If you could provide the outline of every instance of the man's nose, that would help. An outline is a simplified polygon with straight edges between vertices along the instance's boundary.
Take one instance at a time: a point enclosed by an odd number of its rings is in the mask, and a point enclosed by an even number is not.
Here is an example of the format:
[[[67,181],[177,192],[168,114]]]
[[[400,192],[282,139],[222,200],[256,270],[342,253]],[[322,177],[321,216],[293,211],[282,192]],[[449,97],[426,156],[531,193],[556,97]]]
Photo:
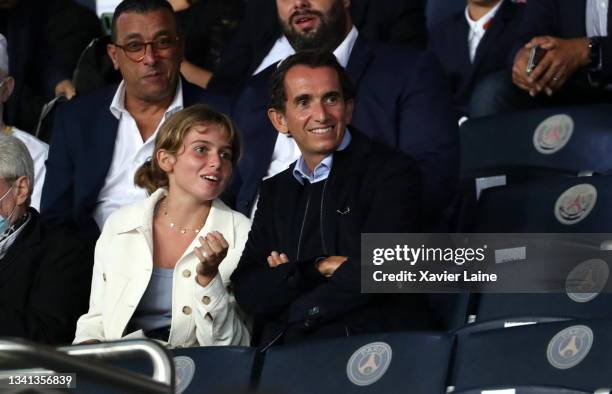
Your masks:
[[[324,122],[328,120],[329,115],[327,107],[321,102],[317,102],[312,104],[312,115],[314,119],[320,122]]]
[[[310,4],[310,0],[294,0],[294,6],[296,9],[305,8],[309,8]]]
[[[157,60],[157,55],[153,47],[153,43],[146,43],[144,48],[143,63],[146,64],[154,64]]]

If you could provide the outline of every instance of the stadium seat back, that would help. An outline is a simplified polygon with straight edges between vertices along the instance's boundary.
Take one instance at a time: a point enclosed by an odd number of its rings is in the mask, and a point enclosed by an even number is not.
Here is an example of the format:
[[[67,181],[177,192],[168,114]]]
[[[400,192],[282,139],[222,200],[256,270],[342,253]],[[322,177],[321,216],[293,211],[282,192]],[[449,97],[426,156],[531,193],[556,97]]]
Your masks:
[[[594,176],[592,177],[582,177],[562,178],[491,188],[483,191],[472,219],[472,224],[468,226],[470,232],[493,233],[531,232],[536,233],[612,233],[612,204],[608,203],[612,197],[612,176]]]
[[[465,335],[458,335],[452,382],[457,394],[472,390],[495,389],[522,387],[532,388],[531,392],[562,393],[561,388],[591,392],[599,389],[612,387],[612,374],[609,367],[612,362],[612,322],[608,320],[578,320],[530,325],[517,327],[472,332]],[[534,390],[533,387],[557,387],[554,391]]]
[[[430,333],[406,333],[402,332],[340,338],[327,340],[305,342],[300,344],[272,347],[266,353],[258,389],[259,393],[273,394],[278,393],[306,394],[369,393],[409,393],[413,394],[442,393],[446,385],[447,367],[450,361],[452,337],[446,334]]]
[[[256,355],[256,348],[232,346],[213,346],[175,349],[169,351],[175,365],[175,376],[177,392],[188,394],[192,393],[229,394],[243,394],[249,392]],[[148,376],[152,376],[152,364],[144,358],[132,358],[111,363],[119,367]],[[77,392],[81,393],[94,394],[120,393],[120,390],[115,390],[111,387],[79,379],[77,386]]]
[[[591,171],[604,174],[612,169],[612,126],[612,105],[602,104],[587,106],[555,108],[516,112],[481,118],[467,121],[460,128],[461,160],[461,177],[468,178],[531,171],[535,174],[539,172],[562,173],[576,175],[581,172]]]

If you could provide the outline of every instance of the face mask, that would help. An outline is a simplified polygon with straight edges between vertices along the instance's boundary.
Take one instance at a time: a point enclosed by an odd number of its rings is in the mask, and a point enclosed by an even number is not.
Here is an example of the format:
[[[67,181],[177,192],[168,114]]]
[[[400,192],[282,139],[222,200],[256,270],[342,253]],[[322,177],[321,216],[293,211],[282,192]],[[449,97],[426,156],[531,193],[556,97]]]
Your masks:
[[[10,219],[14,212],[16,208],[16,204],[15,206],[11,212],[7,217],[4,217],[1,213],[0,216],[0,234],[4,233],[9,226],[10,224]],[[0,202],[2,202],[8,195],[12,189],[12,185],[7,192],[1,197],[0,198]]]

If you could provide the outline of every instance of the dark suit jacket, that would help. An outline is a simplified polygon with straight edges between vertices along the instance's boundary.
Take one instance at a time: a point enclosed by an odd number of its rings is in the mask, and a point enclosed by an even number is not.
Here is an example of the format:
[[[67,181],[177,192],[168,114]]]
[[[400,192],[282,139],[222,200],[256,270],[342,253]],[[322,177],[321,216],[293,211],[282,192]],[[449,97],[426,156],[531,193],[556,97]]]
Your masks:
[[[260,0],[258,1],[248,1],[245,7],[244,17],[234,37],[222,54],[220,62],[211,80],[208,85],[208,89],[224,94],[235,94],[240,91],[268,53],[282,33],[278,20],[278,14],[275,0]],[[375,41],[397,44],[408,45],[424,49],[427,37],[423,0],[352,0],[351,5],[351,12],[353,23],[362,35]]]
[[[326,182],[321,211],[321,225],[320,234],[326,255],[348,256],[348,260],[327,280],[317,271],[313,260],[296,261],[298,235],[292,230],[297,219],[295,211],[301,186],[293,176],[291,168],[265,181],[262,185],[258,209],[241,259],[231,278],[237,301],[246,312],[255,316],[256,322],[264,320],[266,324],[262,344],[273,338],[281,329],[290,326],[284,337],[289,340],[311,337],[334,336],[394,329],[425,328],[427,320],[423,305],[401,296],[385,297],[360,293],[360,233],[413,232],[418,229],[419,192],[419,173],[414,161],[352,130],[352,141],[345,150],[335,152],[331,172]],[[269,267],[266,259],[272,250],[288,254],[290,262],[274,268]],[[302,251],[301,255],[311,255],[317,252]],[[400,301],[409,301],[408,305]]]
[[[519,31],[519,38],[514,53],[524,44],[534,37],[548,35],[565,39],[586,37],[586,0],[528,0],[525,12]],[[602,38],[602,52],[603,68],[601,78],[609,83],[612,76],[612,34],[612,7],[608,7],[608,37]],[[587,74],[583,73],[575,76],[582,79]]]
[[[474,87],[487,76],[497,71],[505,70],[509,61],[509,55],[517,38],[517,34],[520,23],[521,12],[524,7],[509,0],[504,0],[493,20],[479,44],[473,63],[469,60],[469,51],[468,42],[469,26],[465,18],[465,10],[458,12],[431,29],[429,36],[429,48],[436,56],[445,70],[450,82],[457,118],[467,114],[469,102]]]
[[[7,123],[28,131],[33,132],[38,120],[42,105],[53,97],[56,84],[62,80],[71,78],[79,56],[90,40],[100,34],[100,25],[94,13],[69,0],[22,0],[12,9],[0,11],[0,15],[5,19],[8,48],[10,73],[15,79],[15,89],[5,108],[5,118]]]
[[[451,107],[451,100],[442,70],[432,55],[409,48],[372,43],[360,35],[352,50],[347,68],[347,72],[357,89],[352,125],[366,133],[370,137],[406,153],[417,161],[422,174],[423,184],[424,216],[428,221],[446,207],[454,195],[458,176],[458,134]],[[227,200],[230,204],[247,215],[257,194],[257,189],[268,168],[278,133],[268,120],[266,112],[269,101],[269,79],[277,65],[273,65],[253,78],[236,103],[234,111],[234,118],[243,134],[245,150]]]
[[[82,314],[87,313],[93,262],[93,249],[89,249],[75,237],[61,229],[42,225],[38,213],[30,208],[30,220],[0,263],[0,337],[7,336],[23,337],[38,342],[53,344],[70,344],[74,338],[77,320]]]
[[[41,203],[41,212],[44,219],[75,225],[87,236],[97,237],[100,231],[92,218],[92,214],[98,200],[98,195],[103,186],[112,160],[119,120],[110,113],[109,107],[117,89],[117,84],[99,90],[94,93],[77,98],[60,106],[56,114],[48,159],[46,164],[47,168]],[[208,94],[201,88],[183,81],[183,98],[185,107],[195,103],[208,103],[227,113],[227,107],[218,98]]]

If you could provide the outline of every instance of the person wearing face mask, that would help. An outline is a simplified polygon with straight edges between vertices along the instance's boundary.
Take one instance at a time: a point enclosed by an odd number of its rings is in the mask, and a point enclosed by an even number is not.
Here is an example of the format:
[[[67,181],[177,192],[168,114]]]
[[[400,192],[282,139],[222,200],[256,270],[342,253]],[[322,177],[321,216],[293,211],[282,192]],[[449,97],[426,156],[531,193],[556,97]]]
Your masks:
[[[15,86],[15,80],[9,73],[9,58],[7,48],[7,39],[0,33],[0,133],[13,135],[19,139],[26,145],[31,156],[34,162],[34,189],[31,198],[30,206],[40,211],[41,192],[46,172],[45,162],[48,156],[49,146],[45,143],[27,132],[21,130],[14,126],[10,126],[4,123],[3,118],[5,103],[9,100],[13,93]]]
[[[92,251],[85,246],[63,228],[51,227],[41,223],[38,212],[29,206],[34,184],[34,168],[32,159],[26,146],[14,136],[0,133],[0,313],[1,319],[0,336],[21,337],[38,342],[57,345],[69,343],[75,330],[77,318],[87,309],[87,295],[90,289],[92,266],[87,262],[92,261]]]

